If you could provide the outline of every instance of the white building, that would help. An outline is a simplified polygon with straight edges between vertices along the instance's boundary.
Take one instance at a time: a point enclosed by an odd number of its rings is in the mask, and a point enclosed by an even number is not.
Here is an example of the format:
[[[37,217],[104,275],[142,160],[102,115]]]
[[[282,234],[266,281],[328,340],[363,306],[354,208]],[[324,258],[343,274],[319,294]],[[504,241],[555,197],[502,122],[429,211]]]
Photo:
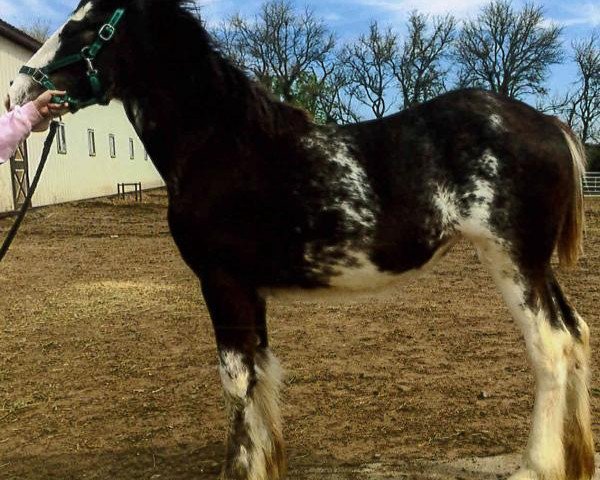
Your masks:
[[[165,185],[146,153],[143,146],[125,114],[121,103],[114,101],[107,107],[97,106],[88,107],[74,115],[69,114],[63,117],[39,184],[32,200],[33,207],[116,194],[118,183],[141,183],[144,190]],[[0,212],[13,211],[21,205],[39,161],[46,133],[33,133],[9,164],[0,165]],[[3,105],[11,81],[20,69],[42,44],[0,19],[0,100]]]

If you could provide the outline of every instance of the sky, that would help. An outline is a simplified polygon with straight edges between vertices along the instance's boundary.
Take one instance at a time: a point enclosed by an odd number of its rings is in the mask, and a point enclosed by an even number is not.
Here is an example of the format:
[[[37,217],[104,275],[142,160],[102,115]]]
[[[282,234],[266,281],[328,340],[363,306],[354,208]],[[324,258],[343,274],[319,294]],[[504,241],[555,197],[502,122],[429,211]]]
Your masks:
[[[337,35],[339,42],[348,41],[367,31],[370,21],[377,20],[384,26],[389,25],[402,33],[409,11],[415,10],[436,15],[451,14],[460,19],[473,18],[489,0],[295,0],[294,4],[300,7],[308,5],[322,18]],[[543,6],[547,20],[564,26],[563,41],[569,55],[571,41],[589,36],[595,31],[600,33],[600,0],[538,0],[535,4]],[[31,22],[37,18],[48,20],[53,28],[58,28],[79,2],[78,0],[0,0],[0,18],[16,26],[21,26]],[[201,9],[203,17],[211,26],[238,12],[245,16],[251,16],[255,14],[263,0],[196,0]],[[548,83],[550,90],[557,93],[566,90],[575,77],[575,68],[569,61],[552,68]],[[513,0],[513,5],[518,8],[524,4],[526,0]]]

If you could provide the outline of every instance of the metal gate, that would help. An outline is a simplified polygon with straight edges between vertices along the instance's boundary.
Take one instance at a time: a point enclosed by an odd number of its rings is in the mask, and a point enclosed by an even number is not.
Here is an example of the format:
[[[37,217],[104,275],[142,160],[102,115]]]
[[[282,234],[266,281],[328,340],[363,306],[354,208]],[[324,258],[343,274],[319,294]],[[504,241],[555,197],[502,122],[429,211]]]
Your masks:
[[[16,211],[24,202],[28,192],[29,188],[28,152],[27,143],[25,140],[18,148],[15,154],[10,160],[11,164],[14,207]]]
[[[584,195],[589,196],[600,196],[600,172],[587,172],[584,177],[583,182],[583,189]]]

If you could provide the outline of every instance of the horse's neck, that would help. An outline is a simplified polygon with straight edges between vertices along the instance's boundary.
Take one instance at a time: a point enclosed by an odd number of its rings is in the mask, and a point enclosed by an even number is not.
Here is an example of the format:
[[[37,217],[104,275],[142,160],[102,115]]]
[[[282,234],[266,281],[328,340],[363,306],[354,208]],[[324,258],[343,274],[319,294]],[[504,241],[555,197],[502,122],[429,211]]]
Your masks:
[[[143,78],[130,79],[129,95],[125,99],[126,110],[131,121],[160,172],[167,181],[173,172],[181,171],[181,156],[193,155],[196,162],[209,157],[222,146],[231,147],[232,139],[251,136],[255,141],[249,141],[244,147],[246,152],[270,141],[276,141],[283,136],[295,136],[310,128],[310,122],[305,112],[272,99],[261,87],[247,79],[242,73],[219,56],[216,52],[211,51],[202,58],[195,57],[195,69],[191,72],[188,65],[171,64],[169,72],[159,69],[157,62],[147,65]]]
[[[198,133],[197,140],[201,140],[202,133],[221,128],[224,109],[232,110],[226,90],[218,85],[212,77],[221,73],[216,71],[209,75],[204,74],[214,59],[208,58],[202,59],[197,71],[190,75],[189,68],[182,60],[179,65],[171,59],[160,54],[154,59],[139,57],[136,64],[129,65],[121,82],[122,96],[129,119],[161,170],[167,170],[166,157],[171,153],[176,151],[186,132],[194,131]],[[201,141],[195,141],[195,147],[202,148]],[[236,115],[233,111],[228,115]],[[163,64],[166,60],[168,67]]]

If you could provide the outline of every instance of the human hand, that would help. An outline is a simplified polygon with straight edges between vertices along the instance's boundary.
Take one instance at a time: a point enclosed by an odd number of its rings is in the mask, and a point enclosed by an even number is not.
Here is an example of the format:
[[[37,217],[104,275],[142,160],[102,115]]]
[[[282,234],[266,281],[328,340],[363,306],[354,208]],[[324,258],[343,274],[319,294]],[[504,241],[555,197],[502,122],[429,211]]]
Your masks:
[[[42,117],[42,120],[35,125],[32,130],[36,132],[41,132],[47,129],[51,120],[56,117],[63,115],[69,111],[69,106],[67,102],[60,104],[52,103],[52,98],[55,96],[61,96],[65,94],[65,91],[50,90],[43,93],[35,100],[33,102],[38,111]]]
[[[55,96],[63,96],[67,92],[63,91],[50,90],[43,93],[35,100],[33,102],[41,116],[45,119],[58,117],[68,112],[69,110],[69,105],[67,102],[60,104],[52,103],[52,98]]]

